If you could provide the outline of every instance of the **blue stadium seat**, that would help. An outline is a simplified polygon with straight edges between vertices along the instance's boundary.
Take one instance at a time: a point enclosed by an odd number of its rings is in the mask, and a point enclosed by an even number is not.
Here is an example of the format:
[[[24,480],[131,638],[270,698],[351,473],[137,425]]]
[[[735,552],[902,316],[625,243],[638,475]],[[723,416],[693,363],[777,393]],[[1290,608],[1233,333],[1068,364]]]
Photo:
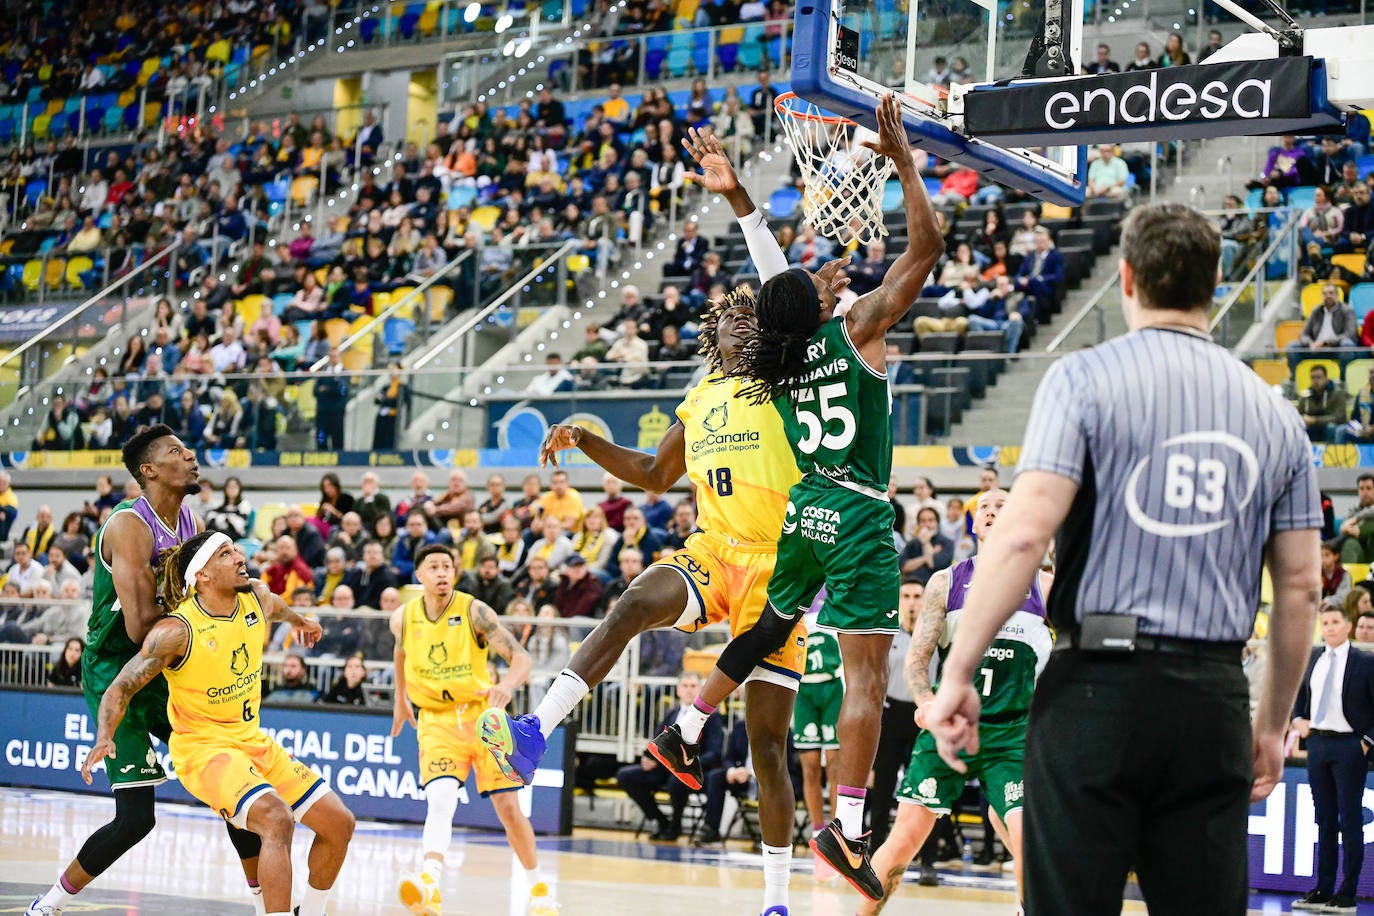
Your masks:
[[[762,68],[765,36],[763,28],[759,26],[751,26],[746,29],[738,51],[738,62],[741,67],[751,70],[756,70]]]
[[[364,44],[370,44],[374,39],[379,29],[380,24],[378,19],[374,17],[367,17],[362,20],[359,25],[361,39]]]
[[[717,46],[717,55],[721,68],[726,72],[733,72],[736,68],[739,56],[740,48],[739,44],[732,43],[730,44],[721,44]]]
[[[396,317],[391,317],[384,322],[383,333],[383,341],[389,355],[395,356],[402,355],[405,351],[406,341],[410,334],[414,332],[415,324],[412,320]]]
[[[1313,206],[1315,202],[1315,187],[1295,187],[1289,189],[1287,195],[1287,203],[1291,208],[1300,209],[1306,209]]]
[[[711,65],[710,36],[706,33],[696,34],[692,58],[694,67],[699,75],[709,73]]]
[[[1263,188],[1256,188],[1249,191],[1246,197],[1245,205],[1248,210],[1257,210],[1263,207]]]
[[[692,51],[675,48],[668,52],[666,63],[669,76],[675,79],[685,77],[692,62]]]
[[[457,185],[450,189],[447,202],[448,209],[455,210],[465,206],[471,206],[478,196],[475,188],[465,185]]]
[[[778,189],[771,194],[768,201],[768,209],[774,217],[788,217],[792,216],[801,200],[801,195],[795,188],[788,187]]]
[[[1362,181],[1368,174],[1374,173],[1374,154],[1368,154],[1360,157],[1357,161],[1357,164],[1359,177]]]
[[[1349,296],[1349,304],[1354,311],[1358,320],[1362,321],[1369,312],[1374,311],[1374,283],[1365,282],[1357,284],[1351,288]]]

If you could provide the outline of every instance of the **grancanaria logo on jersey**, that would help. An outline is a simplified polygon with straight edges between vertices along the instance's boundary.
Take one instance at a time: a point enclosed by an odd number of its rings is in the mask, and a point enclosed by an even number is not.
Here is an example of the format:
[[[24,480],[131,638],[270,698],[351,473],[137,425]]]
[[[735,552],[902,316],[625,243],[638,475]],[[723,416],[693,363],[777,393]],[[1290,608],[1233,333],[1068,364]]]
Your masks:
[[[724,403],[711,409],[702,422],[703,427],[710,433],[717,433],[727,425],[729,421],[728,412],[728,406]]]
[[[249,661],[249,654],[245,644],[241,644],[240,647],[234,649],[232,653],[230,665],[232,673],[237,676],[243,675],[247,669]]]
[[[445,664],[448,659],[448,654],[447,647],[442,643],[438,643],[430,646],[428,653],[428,659],[431,664],[437,667]]]

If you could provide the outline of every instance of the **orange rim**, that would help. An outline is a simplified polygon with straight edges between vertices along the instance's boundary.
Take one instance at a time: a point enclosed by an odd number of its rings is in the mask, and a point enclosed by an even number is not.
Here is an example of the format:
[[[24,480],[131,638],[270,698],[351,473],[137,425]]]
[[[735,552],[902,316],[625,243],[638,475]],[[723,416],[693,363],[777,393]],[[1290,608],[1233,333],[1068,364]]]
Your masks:
[[[807,104],[811,104],[797,96],[794,92],[789,91],[778,96],[775,100],[775,109],[779,114],[805,121],[835,125],[856,126],[852,120],[838,116],[828,116],[794,107],[789,103],[795,102]]]

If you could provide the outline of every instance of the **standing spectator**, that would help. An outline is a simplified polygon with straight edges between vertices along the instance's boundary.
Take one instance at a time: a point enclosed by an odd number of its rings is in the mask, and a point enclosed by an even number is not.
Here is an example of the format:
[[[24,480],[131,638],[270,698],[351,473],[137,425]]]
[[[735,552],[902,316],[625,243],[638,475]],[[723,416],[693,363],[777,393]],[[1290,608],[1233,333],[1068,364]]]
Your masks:
[[[1320,614],[1322,646],[1312,648],[1294,709],[1293,727],[1308,743],[1307,769],[1317,824],[1317,886],[1294,904],[1294,908],[1327,913],[1357,913],[1356,895],[1363,862],[1363,797],[1368,770],[1367,754],[1374,745],[1374,656],[1350,645],[1351,622],[1340,609],[1327,607]],[[1342,884],[1336,886],[1338,859],[1342,859]],[[1338,842],[1345,847],[1342,857]]]
[[[332,346],[328,353],[328,365],[322,369],[320,375],[313,384],[316,403],[316,438],[318,447],[323,450],[333,449],[340,450],[344,448],[344,431],[345,411],[349,396],[350,383],[344,368],[339,350]]]
[[[19,508],[17,496],[11,485],[12,479],[8,472],[0,470],[0,541],[8,541],[13,523],[17,519]]]
[[[383,451],[395,449],[397,442],[396,435],[403,411],[407,410],[410,402],[410,389],[402,374],[400,362],[393,361],[388,364],[389,374],[385,384],[379,389],[376,396],[377,412],[377,419],[374,426],[373,451]]]
[[[763,136],[772,121],[777,92],[771,85],[770,72],[762,69],[757,76],[758,86],[751,91],[749,98],[749,113],[752,119],[755,134]]]
[[[1300,394],[1297,408],[1307,429],[1309,438],[1314,442],[1332,442],[1336,429],[1347,422],[1346,393],[1340,385],[1329,381],[1325,367],[1318,365],[1311,368],[1311,387]]]

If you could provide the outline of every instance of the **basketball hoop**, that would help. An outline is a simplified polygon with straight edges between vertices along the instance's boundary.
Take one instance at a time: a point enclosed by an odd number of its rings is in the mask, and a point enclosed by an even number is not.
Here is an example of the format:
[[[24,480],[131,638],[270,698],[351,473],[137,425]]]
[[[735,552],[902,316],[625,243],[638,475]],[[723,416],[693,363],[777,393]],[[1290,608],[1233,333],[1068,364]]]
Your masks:
[[[782,123],[785,136],[796,157],[804,183],[802,206],[807,221],[819,233],[846,245],[852,240],[864,245],[887,235],[883,219],[884,188],[892,170],[891,160],[860,145],[866,139],[876,141],[877,134],[845,118],[822,114],[821,109],[788,91],[775,100],[775,109]]]

